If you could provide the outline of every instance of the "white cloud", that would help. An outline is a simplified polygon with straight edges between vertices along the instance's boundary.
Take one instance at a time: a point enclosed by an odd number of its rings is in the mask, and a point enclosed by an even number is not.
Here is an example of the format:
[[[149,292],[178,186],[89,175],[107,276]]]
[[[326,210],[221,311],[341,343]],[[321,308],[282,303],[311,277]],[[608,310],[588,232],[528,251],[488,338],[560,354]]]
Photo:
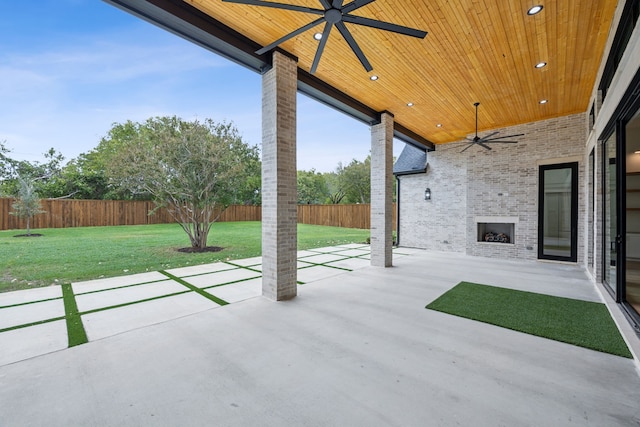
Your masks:
[[[67,33],[64,28],[44,42],[0,51],[0,140],[13,149],[15,158],[41,161],[43,152],[53,147],[70,159],[95,147],[113,125],[127,120],[143,121],[152,116],[176,115],[186,120],[210,118],[217,121],[233,121],[247,143],[261,146],[261,80],[260,76],[206,50],[180,39],[174,35],[124,14],[126,24],[80,34],[76,31]],[[298,100],[298,169],[332,172],[340,162],[345,164],[354,159],[362,160],[370,153],[370,127],[302,95]]]

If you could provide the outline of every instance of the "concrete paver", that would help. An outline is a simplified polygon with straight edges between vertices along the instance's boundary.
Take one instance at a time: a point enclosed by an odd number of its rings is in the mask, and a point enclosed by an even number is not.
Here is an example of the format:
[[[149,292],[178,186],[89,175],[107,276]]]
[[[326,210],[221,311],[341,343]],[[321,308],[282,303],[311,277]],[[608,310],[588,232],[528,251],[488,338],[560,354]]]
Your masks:
[[[220,271],[229,270],[237,268],[233,265],[221,262],[217,262],[215,263],[206,264],[170,269],[166,270],[166,272],[173,275],[177,277],[183,277],[202,274],[210,273]]]
[[[8,292],[4,293],[0,293],[0,307],[3,307],[30,302],[38,301],[55,298],[62,298],[62,291],[60,286],[50,286],[48,287],[38,288]]]
[[[62,299],[52,300],[32,303],[24,305],[8,307],[0,310],[0,329],[8,328],[40,321],[65,316],[64,303]]]
[[[262,257],[252,257],[254,258],[249,258],[229,261],[231,264],[248,267],[249,266],[253,266],[260,265],[262,262]]]
[[[229,303],[233,303],[255,297],[261,296],[262,292],[262,282],[261,277],[240,282],[212,288],[208,288],[207,292]]]
[[[95,340],[119,334],[128,331],[175,319],[221,306],[193,292],[154,300],[139,304],[135,304],[92,313],[81,316],[89,341]]]
[[[242,268],[237,268],[233,270],[228,270],[207,274],[182,278],[184,281],[199,288],[204,289],[226,283],[260,277],[261,273]]]
[[[346,273],[346,271],[340,269],[328,267],[321,265],[317,265],[311,267],[298,270],[297,279],[299,282],[308,283],[335,276]]]
[[[181,292],[190,290],[183,285],[172,280],[168,280],[119,288],[97,292],[82,294],[76,296],[76,301],[79,311],[82,312],[134,302],[165,295]]]
[[[66,349],[68,345],[67,329],[65,320],[59,320],[45,323],[25,328],[11,330],[0,334],[0,366],[37,356],[60,350]]]
[[[341,268],[343,269],[354,270],[367,267],[371,265],[370,260],[367,260],[359,258],[348,258],[346,259],[340,260],[326,263],[325,265],[328,266]]]
[[[371,252],[367,249],[345,249],[347,250],[342,250],[332,253],[336,255],[354,257],[371,254],[369,253]]]
[[[338,248],[342,248],[353,249],[360,248],[368,251],[370,250],[369,245],[365,244],[357,243],[351,243],[349,244],[337,245]]]
[[[302,260],[309,263],[320,264],[328,263],[334,261],[346,259],[349,255],[343,255],[338,253],[334,254],[319,254],[317,255],[304,257]]]
[[[149,272],[147,273],[134,274],[127,276],[120,276],[116,277],[99,279],[81,282],[72,283],[72,289],[76,295],[83,293],[91,292],[108,289],[155,281],[164,280],[168,277],[158,272]]]
[[[329,246],[331,247],[314,248],[309,251],[312,251],[318,253],[327,253],[339,251],[341,248],[334,246]]]

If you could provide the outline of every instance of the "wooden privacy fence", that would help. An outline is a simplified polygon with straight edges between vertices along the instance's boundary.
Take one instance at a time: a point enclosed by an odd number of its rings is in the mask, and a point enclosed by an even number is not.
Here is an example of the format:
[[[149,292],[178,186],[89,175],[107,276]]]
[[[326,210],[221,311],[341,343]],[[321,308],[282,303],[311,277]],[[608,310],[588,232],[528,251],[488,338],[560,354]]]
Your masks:
[[[152,215],[147,214],[156,207],[152,201],[77,200],[65,199],[43,199],[41,204],[45,213],[32,217],[30,226],[34,229],[98,226],[161,224],[174,222],[165,209],[159,209]],[[349,205],[298,205],[298,223],[366,229],[370,229],[370,204],[351,204]],[[261,206],[231,205],[220,215],[219,222],[239,221],[261,221]],[[26,229],[26,221],[10,214],[14,200],[10,198],[0,198],[0,230]],[[394,204],[393,223],[395,229],[396,219],[395,206]]]
[[[319,225],[334,226],[349,228],[353,228],[370,229],[370,204],[339,204],[337,205],[298,205],[297,214],[298,212],[298,223]],[[393,229],[396,230],[396,206],[394,203],[393,208]]]

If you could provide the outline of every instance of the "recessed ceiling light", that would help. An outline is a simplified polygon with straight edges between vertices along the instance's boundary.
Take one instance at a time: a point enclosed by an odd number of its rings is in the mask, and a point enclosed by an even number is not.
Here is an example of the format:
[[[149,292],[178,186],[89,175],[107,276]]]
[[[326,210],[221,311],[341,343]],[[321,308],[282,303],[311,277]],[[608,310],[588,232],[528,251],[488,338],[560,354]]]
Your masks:
[[[535,68],[542,68],[546,66],[548,64],[545,62],[540,62],[535,65]]]
[[[537,5],[532,7],[527,11],[528,16],[529,15],[534,15],[540,12],[543,8],[543,6],[541,5]]]
[[[436,127],[441,128],[443,125],[439,123],[436,125]]]
[[[547,99],[543,99],[538,102],[541,104],[545,104],[549,101]]]
[[[371,77],[370,75],[370,80],[374,81],[378,80],[379,77],[376,75],[372,75]]]
[[[319,41],[320,40],[322,39],[322,33],[321,33],[317,32],[319,33],[315,33],[313,37],[314,37],[314,39]]]
[[[410,102],[406,104],[408,107],[412,107],[414,104],[411,102]]]

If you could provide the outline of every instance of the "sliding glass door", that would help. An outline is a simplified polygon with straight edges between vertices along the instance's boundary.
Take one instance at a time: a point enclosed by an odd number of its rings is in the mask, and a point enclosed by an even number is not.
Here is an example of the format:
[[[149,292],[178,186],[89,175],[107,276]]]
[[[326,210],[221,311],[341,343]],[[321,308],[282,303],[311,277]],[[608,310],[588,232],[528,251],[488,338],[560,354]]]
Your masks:
[[[625,154],[626,158],[625,183],[625,257],[625,264],[624,284],[621,297],[635,313],[640,314],[640,110],[625,126]]]
[[[616,131],[612,135],[607,138],[603,144],[603,220],[603,240],[604,244],[603,253],[603,281],[607,285],[614,296],[617,294],[617,277],[616,270],[618,262],[617,255],[621,237],[618,231],[618,227],[617,176],[616,158],[617,146]]]

